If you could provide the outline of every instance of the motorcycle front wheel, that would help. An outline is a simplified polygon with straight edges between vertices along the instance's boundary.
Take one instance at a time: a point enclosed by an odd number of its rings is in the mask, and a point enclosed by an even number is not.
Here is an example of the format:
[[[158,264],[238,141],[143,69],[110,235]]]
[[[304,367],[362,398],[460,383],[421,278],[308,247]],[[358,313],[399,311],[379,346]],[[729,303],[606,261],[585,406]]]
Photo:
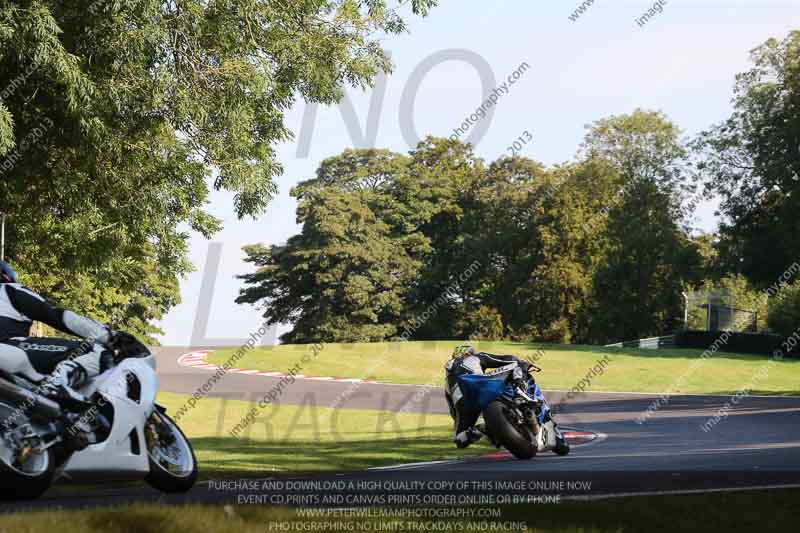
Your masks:
[[[18,449],[12,444],[10,436],[12,432],[18,431],[30,423],[26,416],[16,407],[4,401],[0,401],[0,421],[4,422],[0,430],[0,500],[25,500],[37,498],[47,491],[53,481],[55,470],[55,463],[54,454],[50,448],[41,452],[36,452],[29,448]]]
[[[501,443],[508,451],[518,459],[525,460],[535,457],[537,450],[537,445],[531,431],[526,428],[519,427],[513,422],[514,416],[507,405],[500,401],[494,401],[488,405],[483,414],[487,429],[496,441]]]
[[[164,413],[154,411],[148,420],[145,430],[145,439],[147,444],[150,467],[149,475],[144,480],[154,488],[165,493],[181,493],[186,492],[192,488],[196,482],[198,475],[197,461],[192,447],[189,441],[174,421]]]

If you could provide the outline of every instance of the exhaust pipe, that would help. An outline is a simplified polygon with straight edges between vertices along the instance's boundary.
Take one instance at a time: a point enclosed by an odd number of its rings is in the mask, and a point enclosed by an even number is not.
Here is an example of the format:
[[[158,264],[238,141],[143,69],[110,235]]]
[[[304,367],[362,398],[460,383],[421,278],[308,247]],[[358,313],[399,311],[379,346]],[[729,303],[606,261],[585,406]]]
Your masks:
[[[61,417],[62,411],[60,406],[56,402],[9,382],[4,379],[0,379],[0,398],[6,399],[15,402],[22,411],[29,411],[38,414],[50,419],[56,419]],[[0,423],[7,423],[3,419]]]

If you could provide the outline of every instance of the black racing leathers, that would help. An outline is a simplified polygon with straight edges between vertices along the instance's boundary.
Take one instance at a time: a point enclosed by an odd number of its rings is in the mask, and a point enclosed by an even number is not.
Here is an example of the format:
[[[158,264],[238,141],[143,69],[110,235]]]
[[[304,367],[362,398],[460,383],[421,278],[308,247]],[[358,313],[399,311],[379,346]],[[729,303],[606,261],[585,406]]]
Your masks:
[[[31,326],[33,321],[39,321],[55,329],[74,336],[91,339],[101,344],[107,342],[109,338],[109,330],[99,323],[69,311],[51,305],[43,298],[29,289],[19,284],[2,283],[0,287],[0,341],[16,337],[27,337],[30,333]]]
[[[39,295],[19,284],[0,283],[0,358],[6,371],[23,373],[34,378],[36,373],[45,374],[51,372],[60,361],[70,359],[81,365],[90,377],[99,374],[101,367],[101,356],[104,351],[103,346],[109,342],[112,334],[108,328],[94,321],[70,311],[52,305]],[[83,338],[84,341],[66,341],[62,339],[33,338],[29,337],[33,321],[38,321],[67,334]]]

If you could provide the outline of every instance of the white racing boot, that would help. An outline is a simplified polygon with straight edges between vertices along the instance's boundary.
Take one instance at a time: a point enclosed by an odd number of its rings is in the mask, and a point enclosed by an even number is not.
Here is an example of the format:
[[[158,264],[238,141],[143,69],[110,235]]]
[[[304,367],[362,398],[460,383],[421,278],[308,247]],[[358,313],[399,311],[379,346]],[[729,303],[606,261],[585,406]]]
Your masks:
[[[42,386],[42,394],[54,400],[65,400],[80,403],[86,403],[88,399],[75,389],[80,388],[88,379],[88,375],[86,369],[80,364],[72,360],[67,360],[59,363],[51,374],[45,380]]]
[[[481,439],[483,437],[483,433],[477,429],[473,427],[459,433],[455,435],[454,442],[459,449],[462,449],[467,447]]]

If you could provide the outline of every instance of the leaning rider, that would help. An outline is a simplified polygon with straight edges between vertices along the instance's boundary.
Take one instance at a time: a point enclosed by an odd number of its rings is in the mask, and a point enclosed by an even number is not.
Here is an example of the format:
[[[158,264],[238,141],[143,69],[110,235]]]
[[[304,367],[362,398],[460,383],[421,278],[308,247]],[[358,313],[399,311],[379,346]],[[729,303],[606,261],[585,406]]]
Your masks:
[[[475,425],[480,415],[480,411],[469,407],[464,400],[457,380],[459,376],[467,374],[482,374],[487,368],[497,368],[515,362],[525,371],[530,367],[529,363],[512,355],[496,355],[477,351],[473,346],[466,345],[455,348],[452,357],[445,365],[446,377],[446,386],[445,395],[450,409],[450,413],[454,420],[455,429],[454,442],[458,448],[465,448],[481,438],[483,434]]]
[[[71,311],[52,306],[42,297],[19,283],[15,272],[8,263],[0,260],[0,359],[5,370],[11,373],[20,373],[33,380],[42,383],[41,393],[53,399],[69,399],[80,401],[86,400],[77,390],[91,378],[99,374],[104,354],[108,354],[105,347],[112,342],[115,332],[107,327]],[[33,320],[38,321],[67,334],[83,338],[85,341],[72,341],[64,339],[29,337]],[[54,370],[48,376],[42,375],[55,366]]]

